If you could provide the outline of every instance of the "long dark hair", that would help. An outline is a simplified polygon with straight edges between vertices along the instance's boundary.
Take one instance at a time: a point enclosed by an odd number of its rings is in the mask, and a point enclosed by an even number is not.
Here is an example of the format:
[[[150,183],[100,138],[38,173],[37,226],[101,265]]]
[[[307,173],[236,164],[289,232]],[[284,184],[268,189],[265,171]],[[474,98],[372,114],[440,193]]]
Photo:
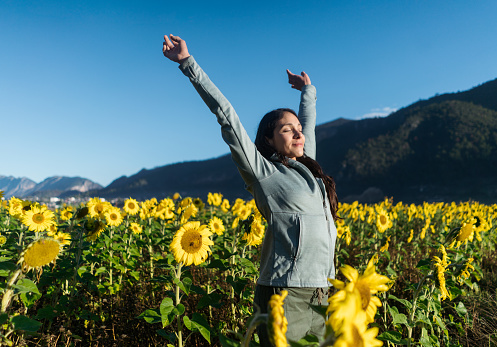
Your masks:
[[[277,121],[282,118],[285,113],[288,112],[298,117],[294,110],[287,108],[280,108],[269,112],[262,118],[259,124],[255,141],[255,144],[259,152],[268,160],[276,151],[269,143],[267,139],[273,138]],[[305,154],[301,157],[297,157],[297,161],[301,163],[307,167],[316,178],[321,178],[325,186],[330,204],[330,210],[332,215],[335,220],[339,218],[337,214],[338,206],[338,198],[336,192],[336,186],[332,177],[325,174],[317,161],[305,155]],[[276,153],[279,159],[285,166],[288,166],[288,158],[280,153]]]

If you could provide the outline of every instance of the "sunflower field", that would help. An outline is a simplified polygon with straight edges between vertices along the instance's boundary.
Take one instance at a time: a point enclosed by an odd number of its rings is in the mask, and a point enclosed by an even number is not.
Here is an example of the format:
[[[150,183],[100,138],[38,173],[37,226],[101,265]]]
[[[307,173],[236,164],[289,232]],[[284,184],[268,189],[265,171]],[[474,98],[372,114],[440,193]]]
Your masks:
[[[0,345],[14,346],[258,346],[255,326],[265,323],[274,346],[497,346],[497,286],[496,231],[497,205],[484,205],[477,202],[405,204],[388,199],[376,204],[340,204],[337,228],[339,238],[335,252],[336,278],[330,280],[329,300],[324,307],[311,307],[325,316],[327,328],[325,336],[307,336],[300,341],[286,341],[287,324],[283,314],[284,292],[271,298],[267,314],[262,314],[253,304],[255,282],[258,276],[258,257],[267,224],[252,201],[228,201],[219,193],[209,193],[206,199],[175,196],[159,201],[152,199],[140,202],[131,198],[113,204],[96,197],[83,204],[52,210],[45,205],[13,197],[0,203],[0,272],[1,280]]]

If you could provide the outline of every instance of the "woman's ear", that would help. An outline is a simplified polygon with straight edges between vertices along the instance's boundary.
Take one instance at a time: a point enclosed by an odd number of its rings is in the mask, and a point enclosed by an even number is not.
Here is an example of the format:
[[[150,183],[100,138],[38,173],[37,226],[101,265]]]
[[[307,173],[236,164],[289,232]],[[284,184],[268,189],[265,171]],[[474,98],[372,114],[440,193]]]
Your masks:
[[[265,139],[266,143],[270,145],[272,147],[274,147],[273,143],[274,145],[273,139],[271,139],[266,136]]]

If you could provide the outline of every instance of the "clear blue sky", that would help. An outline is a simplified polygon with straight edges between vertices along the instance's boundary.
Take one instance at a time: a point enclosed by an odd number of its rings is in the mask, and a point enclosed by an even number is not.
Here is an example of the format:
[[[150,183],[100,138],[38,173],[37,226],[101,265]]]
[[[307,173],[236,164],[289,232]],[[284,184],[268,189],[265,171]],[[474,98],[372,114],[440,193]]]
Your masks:
[[[352,119],[384,114],[435,94],[465,90],[497,77],[497,2],[492,0],[476,1],[225,1],[39,1],[1,0],[0,5],[0,137],[1,143],[0,175],[29,178],[37,182],[56,175],[85,177],[105,186],[118,177],[176,162],[211,158],[227,153],[228,149],[222,140],[217,122],[175,64],[164,58],[161,51],[164,34],[177,34],[186,40],[190,52],[233,104],[250,135],[254,137],[258,122],[264,113],[278,107],[298,108],[299,94],[287,85],[285,68],[294,72],[307,71],[318,91],[318,124],[342,117]]]

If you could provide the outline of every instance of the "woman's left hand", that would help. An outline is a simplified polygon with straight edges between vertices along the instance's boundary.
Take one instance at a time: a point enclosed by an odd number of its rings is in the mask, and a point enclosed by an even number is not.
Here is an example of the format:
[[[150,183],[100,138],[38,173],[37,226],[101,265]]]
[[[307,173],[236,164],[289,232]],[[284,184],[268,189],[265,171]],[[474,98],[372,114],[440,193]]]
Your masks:
[[[287,69],[288,79],[289,84],[291,84],[292,88],[296,89],[300,91],[301,91],[304,85],[310,85],[311,81],[309,77],[306,73],[302,71],[300,76],[292,73]]]

